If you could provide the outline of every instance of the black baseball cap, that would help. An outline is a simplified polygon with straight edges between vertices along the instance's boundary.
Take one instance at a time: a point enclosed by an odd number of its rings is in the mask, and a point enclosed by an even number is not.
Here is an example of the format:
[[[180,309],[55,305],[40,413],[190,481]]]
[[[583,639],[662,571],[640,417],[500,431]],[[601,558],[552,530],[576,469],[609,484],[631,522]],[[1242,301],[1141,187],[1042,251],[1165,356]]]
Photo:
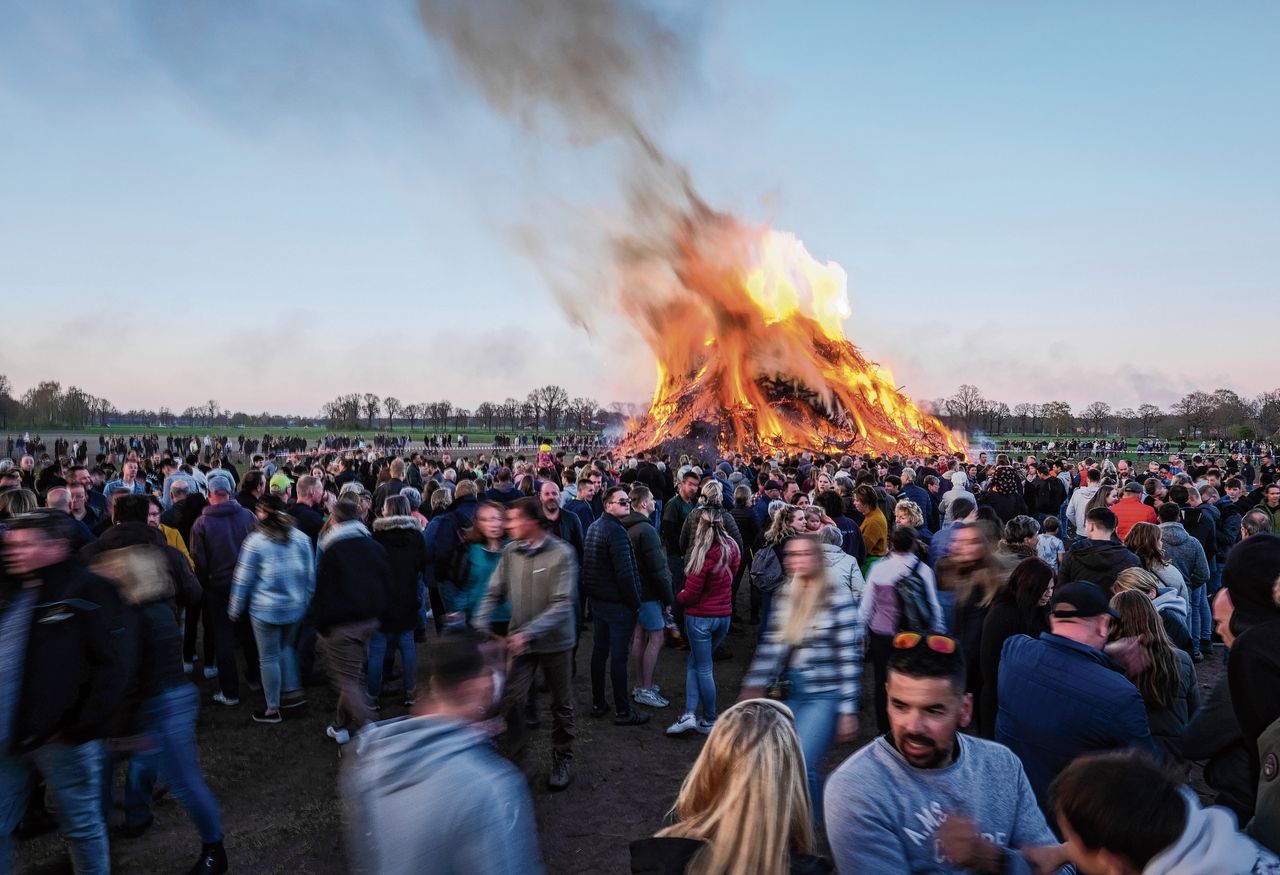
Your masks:
[[[781,484],[774,480],[769,480],[765,483],[764,490],[767,491],[776,490],[781,491],[783,487]]]
[[[1051,615],[1060,618],[1090,618],[1106,614],[1114,618],[1119,616],[1110,606],[1108,600],[1102,589],[1093,583],[1085,581],[1073,581],[1055,588],[1051,600]]]

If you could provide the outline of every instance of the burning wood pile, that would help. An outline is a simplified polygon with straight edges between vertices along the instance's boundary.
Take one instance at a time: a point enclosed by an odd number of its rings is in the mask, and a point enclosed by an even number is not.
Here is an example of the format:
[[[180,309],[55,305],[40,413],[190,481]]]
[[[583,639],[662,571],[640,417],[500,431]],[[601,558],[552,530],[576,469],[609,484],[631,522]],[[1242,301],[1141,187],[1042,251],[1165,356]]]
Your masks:
[[[835,262],[818,263],[794,235],[767,229],[753,229],[698,202],[676,225],[671,252],[647,252],[631,260],[632,286],[623,289],[622,303],[655,355],[660,375],[647,415],[634,423],[622,447],[632,451],[691,440],[714,443],[722,450],[743,451],[806,450],[890,453],[949,452],[964,448],[958,439],[935,418],[924,413],[896,388],[889,371],[867,360],[845,335],[841,324],[850,312],[845,271]],[[652,279],[664,261],[666,276],[658,283]]]

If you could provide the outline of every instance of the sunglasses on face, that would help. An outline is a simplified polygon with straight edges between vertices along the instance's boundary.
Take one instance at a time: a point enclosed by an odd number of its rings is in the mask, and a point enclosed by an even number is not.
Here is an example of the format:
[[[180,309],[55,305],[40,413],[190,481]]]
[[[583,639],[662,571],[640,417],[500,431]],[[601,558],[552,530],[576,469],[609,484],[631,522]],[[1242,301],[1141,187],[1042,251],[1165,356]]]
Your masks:
[[[617,504],[623,506],[631,506],[631,500],[624,498],[620,499],[616,499],[612,504]]]
[[[933,634],[925,635],[914,632],[903,632],[897,634],[892,641],[894,649],[907,650],[914,649],[923,643],[931,650],[939,654],[950,655],[955,653],[958,647],[956,640],[948,636]]]

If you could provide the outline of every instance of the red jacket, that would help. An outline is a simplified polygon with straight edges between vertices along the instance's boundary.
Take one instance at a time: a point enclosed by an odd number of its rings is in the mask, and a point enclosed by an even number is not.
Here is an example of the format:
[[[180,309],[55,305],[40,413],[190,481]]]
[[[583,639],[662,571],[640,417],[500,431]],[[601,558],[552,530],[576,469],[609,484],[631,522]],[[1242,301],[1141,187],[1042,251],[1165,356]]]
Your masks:
[[[1110,507],[1118,521],[1116,534],[1123,541],[1130,530],[1136,523],[1143,522],[1158,524],[1158,518],[1155,510],[1141,501],[1141,497],[1134,494],[1128,494]]]
[[[736,545],[732,545],[728,561],[721,563],[722,547],[718,544],[713,544],[708,551],[702,568],[686,574],[684,588],[675,596],[687,615],[710,617],[729,616],[732,612],[732,582],[738,568],[740,559]]]

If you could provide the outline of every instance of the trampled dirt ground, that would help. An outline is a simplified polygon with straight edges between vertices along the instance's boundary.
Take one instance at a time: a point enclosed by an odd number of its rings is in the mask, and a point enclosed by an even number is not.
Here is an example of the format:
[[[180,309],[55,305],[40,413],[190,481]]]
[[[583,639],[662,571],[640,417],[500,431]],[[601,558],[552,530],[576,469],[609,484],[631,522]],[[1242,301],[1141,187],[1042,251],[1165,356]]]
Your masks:
[[[341,825],[342,803],[336,790],[339,764],[334,743],[323,734],[334,698],[327,687],[312,687],[306,713],[275,726],[255,725],[248,715],[262,703],[246,691],[238,708],[204,704],[198,721],[202,767],[221,805],[232,872],[313,875],[347,872]],[[535,731],[525,763],[536,811],[541,848],[548,873],[628,873],[630,842],[659,828],[703,742],[702,735],[667,739],[663,730],[675,719],[683,702],[685,654],[666,650],[659,661],[658,682],[674,703],[641,728],[614,728],[609,718],[591,719],[588,662],[591,643],[589,631],[582,639],[575,690],[579,717],[574,784],[557,795],[545,790],[545,771],[549,756],[549,719],[543,708],[543,728]],[[140,839],[112,841],[113,870],[123,873],[182,873],[194,860],[200,846],[193,827],[172,795],[155,804],[155,825]],[[61,840],[55,834],[17,843],[19,872],[46,875],[71,871]],[[754,642],[755,627],[727,639],[734,658],[714,666],[722,705],[734,701]],[[864,694],[864,720],[858,742],[837,747],[829,756],[828,771],[874,735],[874,720]],[[1220,660],[1210,660],[1199,666],[1201,687],[1207,688],[1221,670]],[[385,700],[383,717],[404,713],[396,700]],[[200,680],[207,698],[217,682]]]

